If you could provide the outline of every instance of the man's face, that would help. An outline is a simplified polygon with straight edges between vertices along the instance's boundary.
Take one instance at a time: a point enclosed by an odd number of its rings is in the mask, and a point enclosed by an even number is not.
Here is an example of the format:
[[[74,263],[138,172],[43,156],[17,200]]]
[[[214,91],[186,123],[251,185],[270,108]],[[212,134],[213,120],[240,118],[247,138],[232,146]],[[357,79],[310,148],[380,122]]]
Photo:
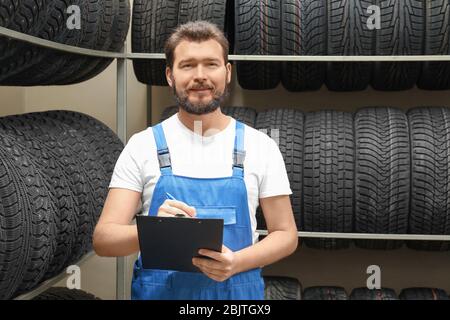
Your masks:
[[[227,87],[231,80],[231,64],[225,65],[223,57],[223,49],[217,41],[211,40],[200,42],[190,42],[183,39],[175,49],[174,56],[173,70],[166,68],[166,75],[168,83],[173,89],[178,105],[188,112],[199,115],[212,112],[218,108],[226,97],[227,93]]]

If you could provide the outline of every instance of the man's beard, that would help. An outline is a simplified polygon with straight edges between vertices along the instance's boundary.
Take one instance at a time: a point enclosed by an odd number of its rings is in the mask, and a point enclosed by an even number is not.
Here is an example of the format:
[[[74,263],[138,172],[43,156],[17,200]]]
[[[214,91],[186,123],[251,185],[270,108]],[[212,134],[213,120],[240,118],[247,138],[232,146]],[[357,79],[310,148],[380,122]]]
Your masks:
[[[175,97],[177,105],[187,112],[193,114],[199,115],[206,114],[213,112],[219,108],[227,97],[229,93],[228,89],[228,85],[226,84],[223,92],[214,91],[212,100],[207,103],[194,103],[196,104],[190,102],[187,94],[178,94],[176,87],[176,83],[172,77],[173,87],[173,93]],[[200,88],[204,86],[193,87],[196,88]]]

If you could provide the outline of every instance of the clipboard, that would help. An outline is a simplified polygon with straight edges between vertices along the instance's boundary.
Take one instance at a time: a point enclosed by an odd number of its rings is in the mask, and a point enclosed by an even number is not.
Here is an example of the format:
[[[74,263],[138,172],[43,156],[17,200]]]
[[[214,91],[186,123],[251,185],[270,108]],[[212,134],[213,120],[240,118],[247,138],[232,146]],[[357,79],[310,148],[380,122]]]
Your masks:
[[[223,228],[224,224],[223,219],[209,219],[191,218],[171,217],[137,216],[136,219],[141,255],[142,265],[144,269],[150,269],[171,270],[187,272],[200,272],[200,270],[192,264],[192,257],[199,257],[198,251],[201,249],[207,249],[220,252],[222,251],[223,234]]]

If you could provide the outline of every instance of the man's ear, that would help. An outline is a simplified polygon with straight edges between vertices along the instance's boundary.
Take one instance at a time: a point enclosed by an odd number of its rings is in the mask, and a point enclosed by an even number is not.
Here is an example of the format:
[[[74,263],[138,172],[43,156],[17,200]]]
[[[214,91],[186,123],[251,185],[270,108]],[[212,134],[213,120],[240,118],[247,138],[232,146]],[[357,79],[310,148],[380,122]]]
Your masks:
[[[232,65],[228,62],[226,66],[227,72],[227,83],[228,85],[231,81],[232,67]]]
[[[166,67],[166,79],[170,87],[172,87],[173,86],[171,78],[172,78],[172,72],[170,68],[168,67]]]

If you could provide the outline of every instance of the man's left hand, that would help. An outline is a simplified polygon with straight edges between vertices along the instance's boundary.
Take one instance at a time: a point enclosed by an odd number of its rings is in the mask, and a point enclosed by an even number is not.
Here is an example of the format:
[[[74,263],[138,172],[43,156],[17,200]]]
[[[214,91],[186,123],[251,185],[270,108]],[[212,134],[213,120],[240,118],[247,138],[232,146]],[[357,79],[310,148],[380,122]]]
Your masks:
[[[210,250],[204,249],[199,250],[199,254],[213,259],[213,260],[201,258],[193,258],[193,262],[194,266],[198,267],[204,274],[215,281],[222,282],[226,280],[232,276],[236,273],[238,263],[237,262],[236,254],[226,247],[222,245],[222,252],[218,252]]]

